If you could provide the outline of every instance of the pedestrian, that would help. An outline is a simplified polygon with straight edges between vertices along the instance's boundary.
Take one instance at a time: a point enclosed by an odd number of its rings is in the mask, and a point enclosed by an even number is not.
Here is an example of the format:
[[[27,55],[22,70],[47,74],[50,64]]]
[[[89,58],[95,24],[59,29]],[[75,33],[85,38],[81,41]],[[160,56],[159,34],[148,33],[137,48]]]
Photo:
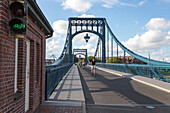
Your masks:
[[[93,58],[91,62],[91,71],[92,75],[95,75],[96,66],[96,62],[94,58]]]
[[[83,62],[83,70],[85,68],[85,64],[86,64],[84,60]]]

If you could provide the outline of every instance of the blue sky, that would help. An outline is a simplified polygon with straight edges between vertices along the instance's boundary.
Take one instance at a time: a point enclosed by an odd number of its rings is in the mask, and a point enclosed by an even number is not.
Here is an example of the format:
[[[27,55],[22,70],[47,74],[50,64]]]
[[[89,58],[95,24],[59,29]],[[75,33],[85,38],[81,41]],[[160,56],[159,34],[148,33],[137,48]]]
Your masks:
[[[125,46],[139,54],[144,55],[142,56],[148,57],[148,53],[150,53],[152,58],[157,60],[161,60],[170,61],[170,13],[169,15],[170,7],[170,0],[36,0],[39,6],[50,23],[53,27],[54,31],[54,36],[50,39],[47,40],[47,57],[49,58],[51,54],[55,54],[58,58],[63,48],[63,45],[65,41],[65,34],[67,30],[67,21],[69,17],[77,17],[81,16],[84,17],[88,16],[93,17],[104,17],[107,21],[112,30],[116,36]],[[73,39],[73,48],[88,48],[89,55],[93,55],[95,50],[97,40],[96,36],[91,34],[91,38],[89,43],[85,43],[84,39],[82,38],[84,34],[81,34]]]

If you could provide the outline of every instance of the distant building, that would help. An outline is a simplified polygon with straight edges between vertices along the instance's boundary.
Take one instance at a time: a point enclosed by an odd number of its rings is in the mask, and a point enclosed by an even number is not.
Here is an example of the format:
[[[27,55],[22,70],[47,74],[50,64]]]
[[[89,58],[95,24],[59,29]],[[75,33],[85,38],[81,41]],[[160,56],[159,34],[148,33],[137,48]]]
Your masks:
[[[46,59],[46,65],[48,65],[52,64],[55,60],[56,59]]]
[[[0,113],[23,113],[28,112],[33,113],[38,107],[45,99],[45,67],[46,39],[52,36],[53,32],[52,28],[40,9],[35,0],[24,0],[28,6],[27,30],[25,38],[9,37],[9,22],[10,16],[9,9],[10,2],[13,0],[1,0],[0,3]]]
[[[125,59],[126,63],[129,64],[134,64],[135,62],[135,61],[134,57],[130,56],[126,56]],[[124,56],[119,56],[118,58],[121,63],[124,63]],[[137,59],[136,58],[136,63],[139,64],[146,64],[146,63]],[[110,57],[108,58],[107,56],[106,61],[106,62],[110,62],[108,61],[112,58]],[[116,56],[115,58],[117,58]],[[100,59],[101,59],[101,58],[100,57]]]

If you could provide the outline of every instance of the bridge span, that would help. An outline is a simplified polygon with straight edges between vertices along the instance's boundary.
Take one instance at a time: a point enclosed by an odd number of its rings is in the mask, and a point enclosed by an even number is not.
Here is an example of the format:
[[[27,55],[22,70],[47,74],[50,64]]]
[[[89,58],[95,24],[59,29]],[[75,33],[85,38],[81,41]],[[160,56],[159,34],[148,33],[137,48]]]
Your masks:
[[[124,73],[108,69],[101,68],[97,66],[96,75],[91,75],[91,70],[89,65],[86,66],[85,69],[75,65],[73,65],[69,70],[67,74],[64,75],[62,79],[58,84],[49,97],[42,105],[38,111],[38,113],[50,113],[57,112],[61,111],[63,113],[67,112],[78,113],[170,113],[170,90],[169,83],[144,77],[137,75],[131,75],[127,73]]]
[[[108,24],[105,18],[69,18],[69,22],[68,27],[65,44],[62,52],[60,56],[57,61],[50,65],[46,67],[46,86],[45,93],[46,99],[54,109],[50,113],[54,111],[60,111],[60,107],[56,106],[56,102],[63,107],[62,108],[66,110],[62,112],[69,112],[69,109],[75,108],[75,112],[100,113],[163,113],[170,113],[170,88],[168,76],[170,76],[170,63],[168,62],[157,61],[149,58],[144,57],[134,52],[123,45],[114,34]],[[87,49],[81,50],[80,48],[74,49],[72,47],[72,38],[81,33],[91,33],[96,34],[98,38],[97,46],[93,58],[102,62],[97,62],[98,69],[96,75],[92,76],[90,71],[90,67],[86,66],[84,70],[74,65],[74,59],[75,51],[79,52],[85,56],[85,61],[89,63],[88,54],[87,56],[88,50]],[[85,98],[86,108],[87,112],[80,108],[84,108],[84,104],[82,105],[84,99],[78,100],[79,104],[74,104],[77,103],[77,97],[80,97],[79,94],[84,94]],[[120,47],[124,55],[122,62],[120,62],[119,51]],[[60,97],[59,95],[65,99],[61,102],[59,98],[51,99],[52,94],[55,97]],[[87,43],[89,38],[88,34],[84,37]],[[62,102],[66,101],[70,101],[64,107]],[[126,59],[127,53],[132,59]],[[60,84],[64,81],[69,81],[62,84],[62,88]],[[75,75],[81,77],[74,78]],[[77,69],[74,68],[79,68],[79,74]],[[63,89],[65,85],[68,87]],[[112,44],[115,42],[116,46]],[[113,62],[114,58],[117,60]],[[83,88],[84,93],[81,92]],[[79,84],[80,80],[82,85]],[[55,88],[60,88],[60,92],[58,89]],[[55,96],[56,93],[59,96]],[[70,100],[71,97],[74,100]],[[108,42],[111,41],[111,44]],[[72,74],[68,73],[71,72]]]

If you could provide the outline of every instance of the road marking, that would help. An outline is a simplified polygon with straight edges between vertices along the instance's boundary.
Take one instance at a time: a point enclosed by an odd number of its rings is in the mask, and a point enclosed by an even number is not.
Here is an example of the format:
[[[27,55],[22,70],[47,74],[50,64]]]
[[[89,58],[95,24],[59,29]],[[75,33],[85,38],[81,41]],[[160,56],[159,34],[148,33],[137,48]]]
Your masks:
[[[146,106],[146,108],[150,109],[154,109],[156,107],[152,106]]]

